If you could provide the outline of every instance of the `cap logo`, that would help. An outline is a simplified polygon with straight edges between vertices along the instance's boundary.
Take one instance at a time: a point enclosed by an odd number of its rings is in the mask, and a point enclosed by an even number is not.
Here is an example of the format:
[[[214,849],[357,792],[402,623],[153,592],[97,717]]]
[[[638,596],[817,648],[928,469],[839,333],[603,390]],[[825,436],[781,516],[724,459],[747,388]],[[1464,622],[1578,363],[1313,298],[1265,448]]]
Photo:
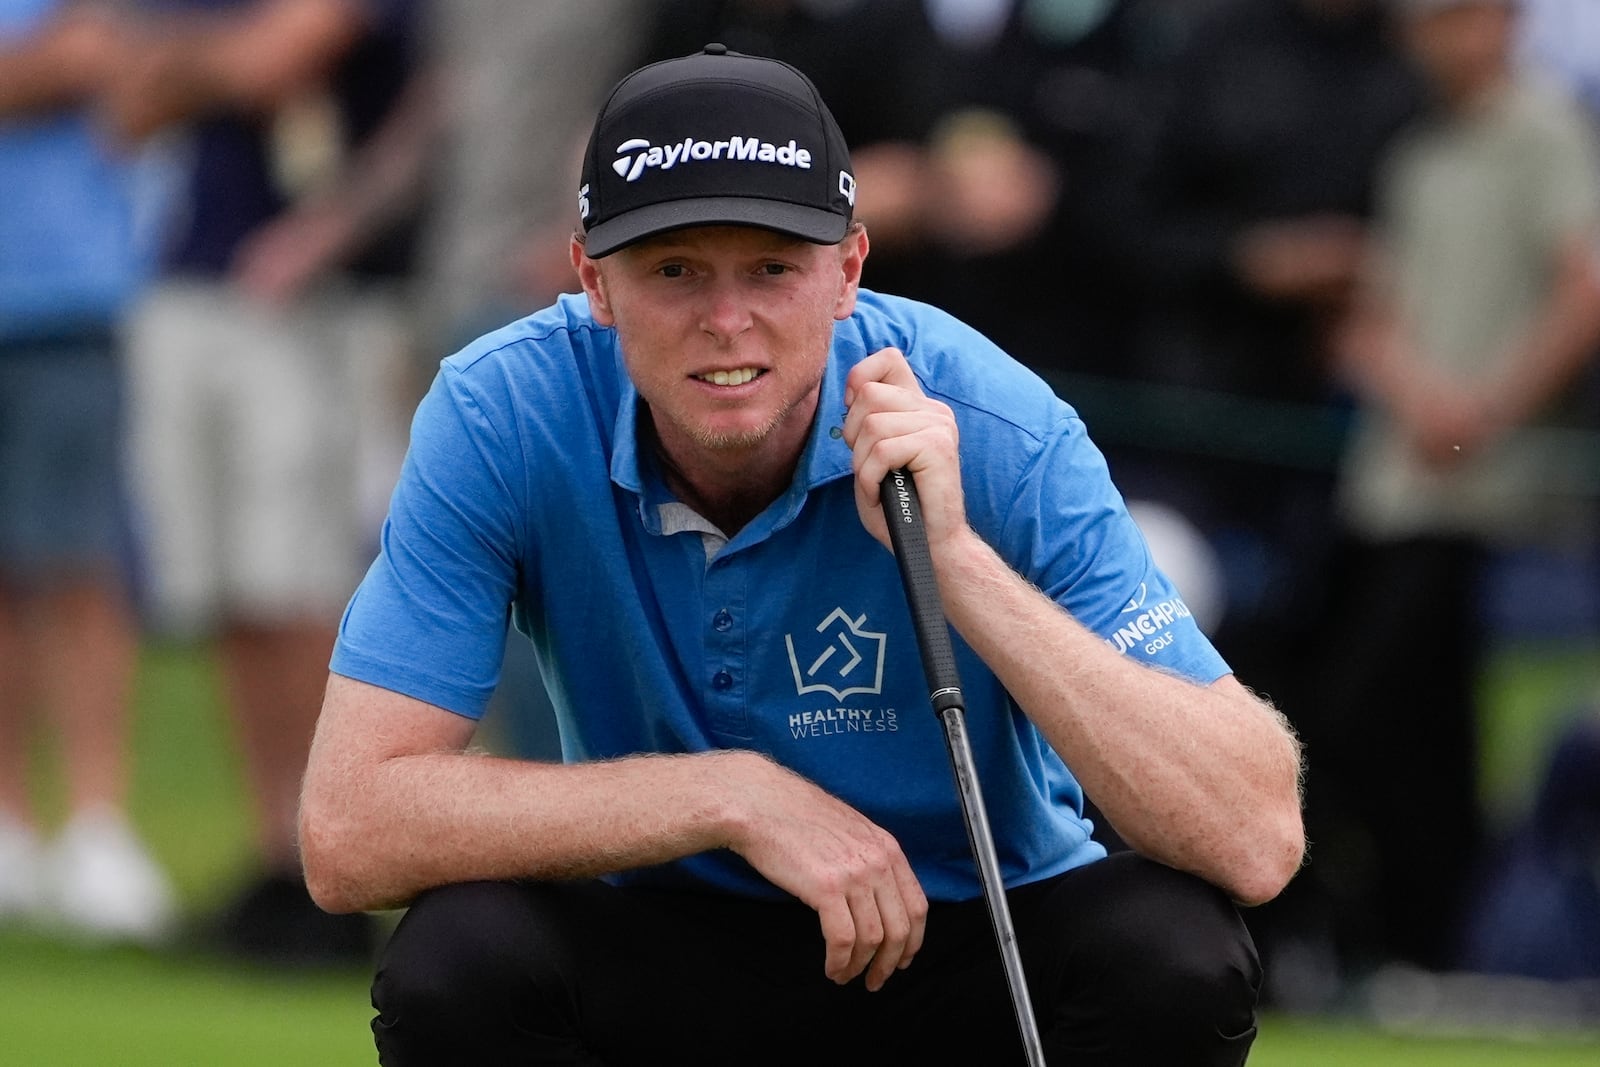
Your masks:
[[[612,163],[612,169],[629,183],[638,180],[647,169],[658,168],[666,171],[684,161],[722,160],[759,162],[810,170],[813,157],[809,149],[799,147],[792,138],[786,145],[779,145],[753,137],[732,137],[720,140],[701,140],[691,136],[682,141],[663,146],[652,145],[647,139],[630,138],[616,148],[617,157]]]
[[[849,205],[853,208],[856,202],[856,181],[851,173],[841,170],[839,174],[839,191],[846,199]]]

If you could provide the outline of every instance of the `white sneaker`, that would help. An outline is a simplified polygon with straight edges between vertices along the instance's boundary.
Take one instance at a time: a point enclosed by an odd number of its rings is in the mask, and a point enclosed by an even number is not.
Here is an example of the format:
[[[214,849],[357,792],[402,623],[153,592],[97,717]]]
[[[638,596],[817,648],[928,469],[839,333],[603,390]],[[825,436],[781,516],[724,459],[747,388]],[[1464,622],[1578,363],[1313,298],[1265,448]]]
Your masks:
[[[49,847],[45,865],[45,884],[53,917],[70,929],[96,941],[129,941],[153,946],[164,940],[172,931],[176,916],[174,896],[167,878],[120,813],[106,808],[75,815]]]
[[[0,813],[0,923],[31,920],[37,916],[41,902],[41,880],[42,850],[38,836],[31,827]]]

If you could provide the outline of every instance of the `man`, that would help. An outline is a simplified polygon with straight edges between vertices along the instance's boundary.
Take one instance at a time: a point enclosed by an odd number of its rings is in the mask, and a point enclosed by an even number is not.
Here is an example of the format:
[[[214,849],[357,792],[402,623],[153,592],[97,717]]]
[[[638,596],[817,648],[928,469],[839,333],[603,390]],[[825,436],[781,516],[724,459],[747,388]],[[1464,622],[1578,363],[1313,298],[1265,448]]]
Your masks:
[[[92,940],[158,943],[170,933],[176,913],[173,889],[126,816],[131,770],[130,715],[138,637],[125,573],[128,556],[120,441],[124,412],[122,326],[128,307],[145,284],[149,257],[140,226],[143,164],[110,150],[92,123],[91,107],[102,86],[126,60],[126,49],[104,14],[92,6],[47,0],[0,0],[0,303],[0,922],[36,917]],[[58,743],[67,816],[58,833],[44,841],[30,786],[34,732],[48,729]]]
[[[868,236],[852,218],[854,182],[842,136],[809,81],[791,67],[710,47],[630,74],[603,105],[586,156],[571,256],[585,290],[452,356],[419,410],[378,560],[347,610],[307,774],[300,825],[309,887],[333,911],[409,905],[373,986],[382,1062],[831,1062],[942,1059],[969,1049],[998,1061],[1018,1048],[1014,1021],[877,499],[881,478],[895,466],[913,471],[969,702],[971,733],[1047,1050],[1063,1062],[1242,1063],[1252,1038],[1258,966],[1233,904],[1272,898],[1301,860],[1297,745],[1277,715],[1230,676],[1148,554],[1071,409],[981,337],[931,308],[859,289]],[[536,646],[563,732],[565,766],[489,758],[466,751],[498,667],[507,611]],[[1107,859],[1080,814],[1086,789],[1141,853]]]
[[[1328,824],[1323,840],[1343,840],[1375,859],[1364,878],[1344,878],[1337,919],[1351,954],[1446,968],[1457,964],[1465,884],[1481,863],[1484,828],[1477,787],[1478,682],[1487,649],[1481,602],[1485,568],[1496,550],[1579,543],[1594,529],[1592,500],[1567,474],[1588,470],[1588,458],[1565,443],[1590,417],[1578,381],[1600,342],[1600,163],[1587,124],[1572,100],[1517,73],[1513,60],[1517,18],[1515,0],[1396,0],[1410,50],[1435,92],[1434,112],[1397,143],[1380,177],[1379,247],[1341,354],[1363,408],[1342,470],[1341,503],[1352,542],[1330,607],[1336,656],[1319,691],[1329,710],[1311,742],[1323,757],[1317,780],[1341,822]],[[1424,746],[1431,756],[1422,767],[1410,755]]]

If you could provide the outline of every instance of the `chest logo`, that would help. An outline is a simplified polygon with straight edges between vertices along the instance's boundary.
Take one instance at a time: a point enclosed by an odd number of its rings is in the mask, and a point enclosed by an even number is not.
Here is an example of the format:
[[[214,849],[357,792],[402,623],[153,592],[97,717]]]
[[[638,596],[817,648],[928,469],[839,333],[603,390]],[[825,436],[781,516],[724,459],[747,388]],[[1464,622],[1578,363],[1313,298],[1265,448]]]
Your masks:
[[[798,695],[827,692],[840,701],[853,694],[881,694],[886,640],[885,633],[866,630],[866,615],[853,619],[841,608],[836,608],[815,627],[812,634],[802,634],[798,642],[793,634],[785,634],[785,643]]]

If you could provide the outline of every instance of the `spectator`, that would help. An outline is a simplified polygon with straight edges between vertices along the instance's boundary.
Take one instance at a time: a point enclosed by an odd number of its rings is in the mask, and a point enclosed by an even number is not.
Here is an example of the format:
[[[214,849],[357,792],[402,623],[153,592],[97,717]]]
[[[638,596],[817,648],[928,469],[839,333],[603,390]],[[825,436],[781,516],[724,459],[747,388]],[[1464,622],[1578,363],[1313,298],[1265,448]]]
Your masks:
[[[1576,417],[1569,387],[1600,342],[1600,170],[1588,128],[1572,101],[1526,80],[1511,65],[1517,14],[1512,0],[1399,0],[1408,45],[1431,84],[1437,103],[1428,120],[1399,143],[1383,169],[1379,247],[1343,349],[1349,378],[1361,399],[1361,417],[1342,475],[1341,504],[1354,540],[1336,606],[1336,663],[1325,679],[1329,726],[1316,770],[1340,819],[1323,831],[1326,840],[1350,839],[1370,860],[1365,872],[1345,871],[1344,930],[1360,939],[1351,949],[1437,968],[1454,963],[1465,882],[1480,851],[1482,822],[1475,785],[1477,689],[1485,644],[1478,594],[1484,562],[1496,548],[1588,533],[1591,503],[1546,492],[1548,474],[1573,462],[1540,430]]]
[[[127,65],[106,96],[107,119],[129,141],[182,123],[192,152],[185,223],[169,246],[163,280],[138,311],[132,338],[137,470],[151,569],[154,625],[171,633],[218,635],[227,702],[237,722],[257,825],[261,873],[222,914],[219,932],[227,948],[253,957],[311,961],[368,958],[372,930],[368,919],[326,916],[312,904],[303,885],[294,829],[300,782],[340,607],[359,577],[366,541],[360,532],[362,427],[389,388],[402,351],[396,282],[408,266],[404,231],[381,225],[399,194],[387,181],[389,168],[365,158],[391,147],[379,135],[394,110],[424,106],[427,89],[411,79],[414,5],[406,0],[186,0],[153,5],[153,44]],[[354,173],[309,183],[296,200],[285,186],[274,136],[293,117],[306,129],[332,128],[321,144]],[[305,125],[306,116],[324,116],[329,126]]]
[[[120,332],[125,308],[144,280],[145,259],[135,232],[135,161],[110,153],[89,122],[87,105],[123,58],[116,33],[92,8],[51,0],[0,0],[0,290],[0,919],[45,915],[95,937],[156,942],[169,930],[174,902],[165,876],[136,836],[124,812],[129,782],[129,714],[137,638],[127,591],[120,437],[123,413]],[[62,832],[46,847],[30,808],[29,759],[34,724],[39,717],[59,735],[69,816]]]

